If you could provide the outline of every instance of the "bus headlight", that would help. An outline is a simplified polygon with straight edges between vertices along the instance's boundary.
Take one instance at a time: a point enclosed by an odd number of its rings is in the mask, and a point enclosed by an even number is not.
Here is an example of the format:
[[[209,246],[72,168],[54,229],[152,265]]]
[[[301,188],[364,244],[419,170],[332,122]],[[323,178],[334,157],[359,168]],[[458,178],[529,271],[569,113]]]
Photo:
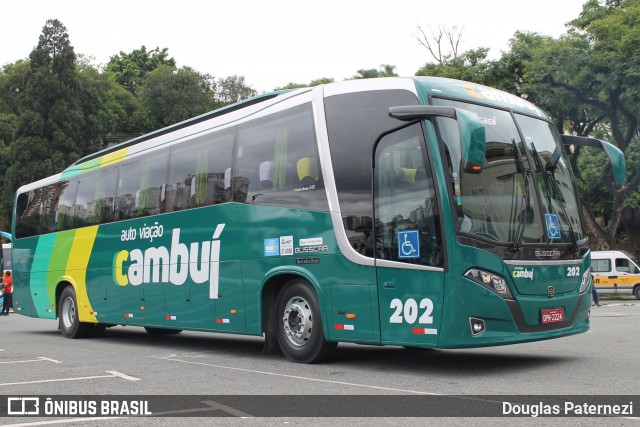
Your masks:
[[[579,293],[581,294],[585,292],[586,292],[587,289],[591,278],[591,275],[589,270],[588,270],[583,274],[582,278],[581,285]]]
[[[473,268],[464,273],[464,278],[465,277],[483,286],[506,299],[513,299],[513,297],[506,281],[502,276],[479,269]]]

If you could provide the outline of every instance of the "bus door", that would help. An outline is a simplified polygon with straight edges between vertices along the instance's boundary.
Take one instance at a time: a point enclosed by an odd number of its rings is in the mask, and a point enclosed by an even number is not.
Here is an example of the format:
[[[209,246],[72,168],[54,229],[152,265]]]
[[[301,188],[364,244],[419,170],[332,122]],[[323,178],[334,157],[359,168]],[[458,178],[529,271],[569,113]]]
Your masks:
[[[381,139],[376,148],[374,175],[374,207],[375,211],[374,232],[375,237],[371,244],[375,253],[380,313],[382,344],[437,346],[443,304],[444,272],[442,266],[443,257],[441,244],[438,205],[421,126],[415,124],[387,135]]]

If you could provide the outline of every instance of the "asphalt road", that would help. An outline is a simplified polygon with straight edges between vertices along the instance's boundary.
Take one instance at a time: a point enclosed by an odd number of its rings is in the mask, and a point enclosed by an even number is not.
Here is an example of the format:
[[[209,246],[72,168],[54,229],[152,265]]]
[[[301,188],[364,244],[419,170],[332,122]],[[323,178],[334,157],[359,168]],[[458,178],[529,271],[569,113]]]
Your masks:
[[[28,318],[14,314],[0,318],[0,396],[109,395],[145,396],[150,395],[267,395],[299,410],[311,409],[314,401],[296,396],[325,395],[355,401],[354,395],[422,396],[445,395],[640,395],[640,302],[607,300],[602,307],[592,307],[591,329],[588,333],[554,340],[500,347],[462,350],[411,351],[398,347],[382,347],[341,344],[334,358],[327,363],[315,365],[293,364],[280,355],[262,355],[262,338],[191,332],[162,337],[148,335],[141,327],[117,327],[109,329],[104,337],[78,340],[65,339],[58,333],[56,321]],[[297,418],[251,418],[251,413],[235,412],[232,405],[217,409],[234,418],[188,418],[187,410],[178,418],[137,418],[90,420],[59,418],[0,418],[0,425],[48,425],[54,422],[73,425],[221,425],[282,425],[298,423]],[[542,419],[476,418],[374,418],[352,418],[348,425],[512,425],[514,421],[542,422]],[[546,424],[640,425],[640,401],[637,401],[632,417],[614,418],[546,419]],[[334,425],[345,418],[302,418],[305,423],[313,425]],[[463,408],[475,402],[463,396],[458,404]]]

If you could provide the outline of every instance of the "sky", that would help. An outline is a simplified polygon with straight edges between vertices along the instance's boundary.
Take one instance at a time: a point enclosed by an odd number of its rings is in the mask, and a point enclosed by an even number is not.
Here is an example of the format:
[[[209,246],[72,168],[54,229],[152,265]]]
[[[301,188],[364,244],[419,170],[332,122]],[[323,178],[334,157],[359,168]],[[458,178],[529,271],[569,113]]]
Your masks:
[[[529,31],[557,37],[566,32],[565,24],[579,15],[586,0],[474,0],[324,0],[311,2],[302,0],[121,0],[98,1],[76,0],[21,0],[4,3],[0,21],[0,66],[26,58],[36,45],[47,19],[57,19],[65,25],[76,54],[88,55],[96,65],[106,64],[112,56],[122,52],[128,53],[144,45],[149,50],[157,47],[166,48],[179,67],[185,66],[220,78],[236,75],[245,77],[245,82],[259,92],[269,91],[292,82],[306,84],[315,79],[326,77],[339,81],[354,76],[359,69],[379,68],[381,64],[395,65],[399,76],[412,75],[424,64],[432,61],[428,52],[417,40],[418,26],[427,31],[456,27],[462,30],[461,51],[479,47],[490,47],[490,58],[498,58],[501,52],[508,50],[509,39],[518,31]]]

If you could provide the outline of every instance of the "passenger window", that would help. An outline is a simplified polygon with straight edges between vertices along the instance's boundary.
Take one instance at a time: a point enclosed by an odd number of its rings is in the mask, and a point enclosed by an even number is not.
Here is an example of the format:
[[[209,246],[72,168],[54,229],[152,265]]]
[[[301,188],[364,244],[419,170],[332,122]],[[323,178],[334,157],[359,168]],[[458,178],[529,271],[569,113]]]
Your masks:
[[[375,170],[375,235],[365,233],[364,237],[358,243],[357,250],[364,255],[396,261],[433,266],[441,266],[443,261],[441,243],[437,200],[430,168],[420,125],[416,124],[388,135],[381,140],[377,148]]]
[[[229,201],[231,192],[230,173],[232,162],[233,140],[233,132],[228,131],[222,133],[205,135],[184,143],[176,145],[171,148],[171,156],[169,180],[165,188],[166,199],[165,204],[167,212],[177,211],[190,208],[217,204]]]
[[[41,225],[40,225],[42,210],[42,189],[36,189],[19,195],[17,202],[17,208],[16,213],[17,217],[16,226],[16,237],[20,238],[34,236],[40,234]]]
[[[315,135],[315,128],[310,104],[271,115],[239,126],[237,155],[232,184],[234,202],[264,204],[314,210],[327,210],[328,206],[324,189]]]
[[[115,205],[115,220],[122,220],[159,214],[163,190],[167,181],[168,159],[169,150],[160,150],[143,156],[139,156],[119,163],[119,167],[117,183],[117,195]]]
[[[116,173],[114,166],[109,168],[103,168],[80,175],[79,180],[75,206],[75,223],[77,227],[96,225],[113,221],[114,216],[113,213],[115,195]]]

